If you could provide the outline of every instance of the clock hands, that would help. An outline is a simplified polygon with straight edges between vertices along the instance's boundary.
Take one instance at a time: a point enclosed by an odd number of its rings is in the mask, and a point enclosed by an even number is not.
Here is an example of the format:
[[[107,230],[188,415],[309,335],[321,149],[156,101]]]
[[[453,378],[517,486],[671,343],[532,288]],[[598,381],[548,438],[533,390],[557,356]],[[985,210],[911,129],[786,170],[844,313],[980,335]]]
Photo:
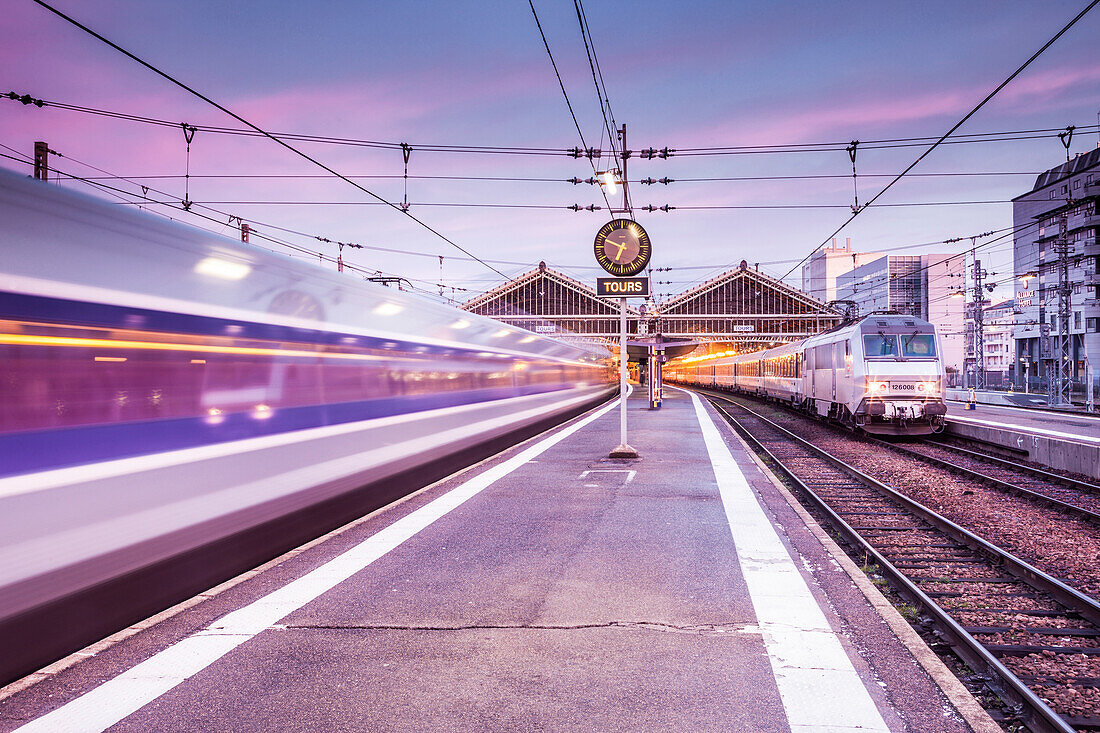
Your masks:
[[[595,258],[607,272],[620,277],[633,275],[642,270],[649,261],[650,253],[650,243],[644,229],[635,222],[621,219],[616,219],[604,225],[597,234],[595,242]]]

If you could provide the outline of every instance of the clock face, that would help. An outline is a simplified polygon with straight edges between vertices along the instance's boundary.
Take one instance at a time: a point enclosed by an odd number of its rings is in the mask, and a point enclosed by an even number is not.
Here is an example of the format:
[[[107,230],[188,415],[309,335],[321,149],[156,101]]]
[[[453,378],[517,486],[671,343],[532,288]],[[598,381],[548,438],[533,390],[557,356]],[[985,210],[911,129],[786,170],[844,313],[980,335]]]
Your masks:
[[[594,248],[597,262],[609,273],[616,276],[634,276],[643,270],[649,262],[651,251],[650,241],[646,232],[638,223],[628,219],[615,219],[604,225],[595,237]]]

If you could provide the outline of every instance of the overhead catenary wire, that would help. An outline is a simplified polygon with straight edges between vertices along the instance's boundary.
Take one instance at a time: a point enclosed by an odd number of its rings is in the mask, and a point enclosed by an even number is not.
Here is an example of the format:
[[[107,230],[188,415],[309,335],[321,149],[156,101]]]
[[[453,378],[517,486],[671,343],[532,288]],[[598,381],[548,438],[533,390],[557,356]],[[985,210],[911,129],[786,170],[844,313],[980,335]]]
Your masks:
[[[428,207],[509,209],[548,210],[567,210],[597,212],[604,210],[599,206],[586,207],[577,205],[553,204],[453,202],[413,201],[409,206]],[[207,205],[306,206],[384,206],[383,202],[324,200],[210,200],[196,203],[203,203]],[[846,204],[746,204],[742,205],[703,205],[669,206],[669,210],[697,211],[720,210],[788,210],[811,209],[845,209],[850,207]],[[895,208],[947,206],[997,205],[1010,203],[1010,200],[975,200],[967,201],[898,202],[882,205],[883,208]]]
[[[423,153],[454,153],[577,157],[575,150],[555,147],[473,145],[429,143],[407,143],[289,132],[270,132],[271,136],[287,141],[374,148],[401,151],[403,143]],[[851,142],[831,141],[811,143],[787,143],[701,148],[669,147],[670,157],[785,154],[792,153],[830,153],[843,151]],[[35,98],[30,95],[9,91],[0,98],[39,108],[47,107],[157,126],[179,129],[182,121],[171,120]],[[1054,139],[1065,133],[1066,127],[958,134],[944,141],[943,145],[1007,142],[1036,139]],[[937,138],[926,136],[860,141],[860,149],[887,149],[921,147]],[[219,135],[233,135],[249,137],[265,137],[261,133],[251,129],[188,123],[200,132]],[[1100,131],[1100,124],[1072,125],[1077,133]],[[594,156],[617,152],[593,148]]]
[[[184,208],[178,199],[160,200],[147,197],[148,191],[167,196],[171,195],[149,187],[141,194],[111,186],[94,179],[55,169],[60,181],[69,180],[86,183],[98,190],[128,204],[144,207],[149,206],[152,213],[161,213],[150,207],[155,206],[167,208],[219,225],[222,231],[234,221],[244,222],[326,243],[411,256],[436,258],[440,255],[397,249],[335,241],[323,236],[310,234],[272,224],[259,220],[234,215],[192,202],[192,208]],[[249,231],[251,236],[280,246],[309,258],[325,262],[337,263],[337,258],[317,250],[313,250],[271,235],[254,228]],[[0,157],[22,163],[33,164],[33,159],[0,142],[0,147],[15,153],[11,155],[0,153]],[[345,262],[343,267],[368,275],[387,275],[383,271],[359,266]],[[400,276],[403,280],[429,283],[434,286],[466,291],[467,289],[412,277]],[[101,168],[55,151],[56,155],[97,171],[104,172]],[[498,260],[496,264],[527,266],[531,263]],[[199,207],[218,214],[220,219],[199,212]],[[223,236],[225,232],[203,229]],[[464,261],[475,261],[468,258],[450,257]],[[175,217],[161,214],[174,221]],[[111,176],[116,180],[122,177]]]
[[[90,177],[80,176],[54,168],[60,180],[73,180],[91,184],[111,196],[133,204],[163,206],[217,224],[222,229],[231,225],[222,220],[201,214],[193,209],[189,211],[181,207],[174,198],[164,201],[148,198],[148,191],[171,197],[169,193],[142,186],[143,194],[104,185]],[[930,264],[940,264],[944,261],[969,255],[979,249],[988,248],[998,241],[1030,227],[1038,226],[1038,222],[1030,222],[1018,227],[1010,227],[981,234],[960,236],[938,241],[904,245],[880,249],[882,253],[956,242],[969,238],[1009,232],[995,239],[947,256]],[[313,259],[336,264],[337,258],[252,229],[253,236]],[[241,217],[199,205],[230,221],[248,221],[262,227],[332,244],[330,239],[246,217]],[[55,155],[104,174],[106,178],[134,183],[125,177],[111,175],[102,168],[54,150]],[[416,282],[423,282],[434,288],[444,288],[452,292],[478,293],[484,291],[417,278],[402,278]],[[434,258],[438,255],[369,245],[350,244],[350,246],[378,251]],[[0,142],[0,147],[17,154],[0,156],[21,163],[29,164],[34,161],[26,155]],[[367,275],[382,275],[381,271],[345,263],[345,268]],[[715,265],[657,268],[658,271],[714,269]],[[598,266],[558,264],[557,268],[563,270],[598,270]],[[497,264],[525,267],[534,266],[531,262],[492,260]],[[762,266],[790,263],[793,259],[757,263]],[[459,278],[459,282],[470,284],[478,281],[473,278]],[[908,271],[901,276],[910,276],[921,271],[923,267]],[[677,280],[664,283],[684,282],[691,286],[695,281]],[[892,279],[896,276],[883,275],[875,280]],[[124,195],[135,197],[141,196],[140,200],[126,199]],[[449,259],[472,261],[461,257],[449,257]],[[424,293],[435,294],[430,290],[424,289]],[[1009,276],[1004,282],[1014,279]]]
[[[507,275],[482,260],[475,255],[408,211],[378,195],[285,141],[274,136],[172,76],[140,58],[83,24],[42,0],[34,0],[34,2],[106,44],[172,83],[183,89],[295,154],[346,182],[362,192],[408,217],[413,221],[433,234],[504,278],[509,279]]]
[[[479,176],[445,175],[421,175],[408,175],[408,180],[475,181],[496,182],[589,183],[589,180],[564,179],[557,177]],[[700,177],[669,179],[669,183],[722,182],[751,182],[775,180],[794,180],[845,179],[851,177],[844,174],[811,174],[804,175],[746,176],[724,177]],[[243,180],[330,180],[332,176],[321,174],[190,174],[191,179]],[[986,172],[958,171],[952,172],[910,174],[909,178],[1031,176],[1041,175],[1041,172],[1027,171],[994,171]],[[167,180],[184,178],[184,174],[144,174],[142,175],[108,176],[98,177],[102,180]],[[367,180],[401,180],[405,177],[400,174],[347,174],[347,178]],[[894,173],[865,173],[859,175],[864,178],[892,178]],[[664,182],[645,179],[636,179],[628,182],[641,184],[660,183]]]
[[[55,155],[106,175],[101,177],[87,176],[78,176],[69,172],[55,171],[64,180],[73,180],[95,185],[97,189],[131,205],[144,206],[149,205],[166,207],[226,226],[225,222],[198,214],[196,208],[208,210],[231,221],[235,220],[309,239],[326,243],[340,243],[328,237],[282,226],[257,218],[235,214],[212,208],[204,202],[192,202],[193,210],[187,211],[177,204],[179,199],[162,190],[136,183],[144,178],[113,175],[99,167],[53,150]],[[343,243],[359,249],[408,256],[436,259],[444,256],[439,254],[376,245]],[[100,179],[129,182],[143,189],[143,194],[99,185]],[[0,154],[0,158],[4,158],[21,163],[32,164],[34,159],[9,146],[0,142],[0,148],[8,150],[15,155]],[[485,261],[504,266],[535,267],[538,262],[497,259],[486,259]],[[286,246],[291,246],[314,258],[327,258],[323,253],[287,243]],[[598,265],[558,265],[565,269],[602,270]],[[474,258],[448,255],[444,258],[449,261],[478,262]],[[169,200],[152,199],[147,196],[149,191],[169,198]],[[136,197],[140,196],[141,200],[125,199],[120,192]],[[258,236],[257,230],[253,229],[251,233]]]
[[[582,150],[588,151],[588,146],[565,87],[564,82],[559,71],[532,0],[528,2],[534,19],[561,90],[582,145]],[[611,205],[606,193],[601,185],[600,190],[608,209],[610,209]],[[588,156],[594,176],[598,173],[593,158]]]
[[[610,102],[607,96],[606,87],[601,88],[602,72],[597,79],[598,62],[596,55],[595,47],[580,0],[574,0],[574,6],[580,28],[582,38],[600,108],[602,120],[611,150],[614,164],[617,169],[622,170],[622,160],[626,154],[625,149],[620,152],[615,145],[615,134],[618,129],[610,109]]]
[[[1090,0],[1087,6],[1065,25],[1041,47],[937,140],[933,143],[873,197],[858,209],[854,209],[850,217],[828,236],[780,279],[784,279],[800,265],[838,234],[861,213],[871,206],[926,157],[983,107],[998,93],[1029,66],[1036,59],[1100,2],[1100,0]]]

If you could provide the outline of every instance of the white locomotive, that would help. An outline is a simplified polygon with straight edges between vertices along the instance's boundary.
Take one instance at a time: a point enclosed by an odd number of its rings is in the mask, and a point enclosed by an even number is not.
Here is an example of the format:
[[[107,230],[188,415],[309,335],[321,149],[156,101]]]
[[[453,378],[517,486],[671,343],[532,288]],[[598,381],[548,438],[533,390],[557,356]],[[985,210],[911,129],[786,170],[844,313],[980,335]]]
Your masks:
[[[761,395],[870,433],[898,435],[920,435],[942,431],[946,410],[944,399],[944,369],[933,324],[912,316],[892,314],[873,314],[806,339],[760,351],[740,354],[730,351],[687,357],[673,362],[666,369],[666,381]]]

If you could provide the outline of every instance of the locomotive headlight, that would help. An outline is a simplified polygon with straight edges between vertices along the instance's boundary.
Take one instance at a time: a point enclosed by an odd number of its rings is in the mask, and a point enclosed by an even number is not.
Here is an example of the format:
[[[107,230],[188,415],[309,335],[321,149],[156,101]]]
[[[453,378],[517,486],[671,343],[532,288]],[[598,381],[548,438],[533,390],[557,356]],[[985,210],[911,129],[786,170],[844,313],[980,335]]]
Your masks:
[[[886,391],[888,387],[888,382],[870,382],[868,385],[868,390],[873,393]]]
[[[918,392],[926,393],[932,393],[936,392],[937,386],[937,382],[933,381],[928,382],[921,382],[917,383],[917,388]]]

